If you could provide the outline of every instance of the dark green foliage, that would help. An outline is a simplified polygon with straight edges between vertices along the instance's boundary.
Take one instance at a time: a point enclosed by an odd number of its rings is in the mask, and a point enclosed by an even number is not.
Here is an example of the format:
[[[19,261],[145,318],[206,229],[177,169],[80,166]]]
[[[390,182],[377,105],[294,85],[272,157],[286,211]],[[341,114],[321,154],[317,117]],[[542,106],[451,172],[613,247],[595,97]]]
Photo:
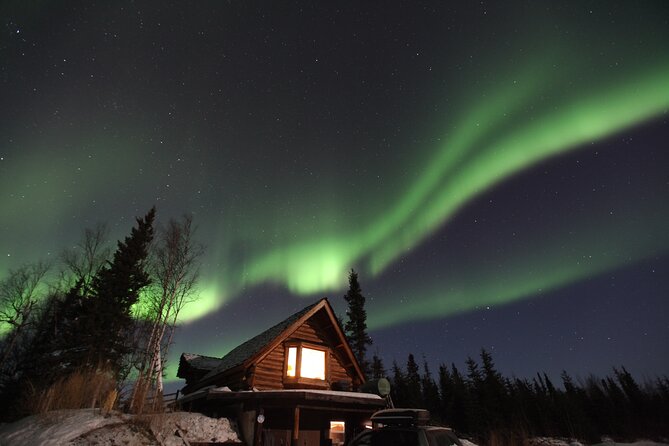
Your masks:
[[[132,229],[131,235],[120,242],[112,260],[95,275],[88,287],[81,279],[64,294],[54,294],[44,303],[32,337],[22,361],[22,380],[36,388],[45,388],[61,377],[83,368],[103,368],[120,377],[127,371],[127,357],[132,351],[132,334],[134,322],[131,316],[131,306],[137,302],[141,290],[150,282],[145,267],[148,251],[153,235],[154,208],[143,219],[137,219],[137,226]]]
[[[426,408],[432,413],[437,414],[439,413],[440,406],[439,389],[432,376],[427,361],[423,358],[423,374],[421,378],[422,399]]]
[[[556,386],[544,372],[531,379],[505,378],[496,370],[491,354],[482,349],[480,363],[471,358],[466,360],[467,376],[463,376],[453,364],[450,368],[443,364],[438,367],[438,385],[433,381],[428,365],[424,364],[421,377],[413,355],[409,355],[406,372],[393,363],[392,394],[395,407],[417,407],[430,409],[433,420],[449,425],[458,431],[470,434],[485,443],[494,443],[506,438],[508,444],[519,443],[513,440],[529,436],[543,436],[576,438],[590,443],[599,441],[602,435],[612,436],[616,440],[633,440],[640,437],[660,439],[669,436],[669,378],[663,377],[641,387],[625,368],[613,368],[613,375],[600,379],[591,377],[579,385],[565,372],[561,373],[562,387]],[[417,380],[421,397],[415,396]]]
[[[347,293],[344,297],[348,305],[347,314],[348,319],[344,327],[348,341],[359,364],[366,376],[370,374],[370,369],[369,364],[366,359],[367,346],[372,344],[372,340],[367,333],[365,302],[365,298],[362,294],[361,288],[358,281],[358,275],[353,269],[349,274],[349,289]]]
[[[371,379],[378,379],[386,377],[386,372],[381,358],[375,353],[372,358],[371,367]]]
[[[396,406],[408,406],[408,396],[407,387],[406,376],[402,370],[399,366],[396,361],[393,361],[392,371],[392,375],[391,396],[393,401]]]
[[[409,407],[419,407],[424,408],[425,404],[423,400],[421,388],[421,379],[418,366],[413,355],[409,353],[407,361],[407,371],[406,375],[407,393],[407,403]]]
[[[153,224],[155,216],[155,207],[145,217],[137,220],[137,226],[132,228],[131,234],[123,242],[119,241],[113,260],[94,277],[91,286],[91,295],[82,299],[78,314],[68,332],[64,333],[64,348],[73,352],[73,358],[79,366],[108,368],[117,375],[121,375],[125,368],[124,360],[133,350],[131,339],[133,328],[133,321],[130,308],[138,301],[140,291],[150,283],[149,276],[145,268],[151,242],[153,238]],[[84,353],[77,352],[83,347]]]
[[[30,314],[24,326],[29,328],[22,337],[22,341],[14,346],[15,357],[10,373],[0,373],[0,397],[3,402],[0,416],[5,420],[26,414],[24,401],[37,397],[59,380],[75,372],[100,371],[110,374],[118,382],[122,381],[130,370],[132,356],[135,352],[135,337],[136,323],[131,314],[133,305],[137,303],[141,292],[151,282],[146,266],[153,235],[155,209],[151,209],[143,218],[139,218],[130,235],[118,243],[113,258],[100,267],[104,254],[99,254],[97,248],[104,235],[99,231],[93,236],[87,234],[86,254],[90,256],[83,260],[72,253],[64,259],[70,268],[76,283],[65,292],[67,281],[52,287],[53,291],[46,295]]]

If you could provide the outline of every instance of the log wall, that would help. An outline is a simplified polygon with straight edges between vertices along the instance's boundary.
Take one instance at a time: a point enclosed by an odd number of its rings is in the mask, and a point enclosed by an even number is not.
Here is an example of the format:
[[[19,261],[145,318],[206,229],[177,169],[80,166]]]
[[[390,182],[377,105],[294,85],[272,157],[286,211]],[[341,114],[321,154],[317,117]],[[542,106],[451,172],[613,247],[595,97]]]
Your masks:
[[[328,337],[327,330],[322,328],[316,318],[312,318],[298,328],[285,342],[302,342],[319,346],[329,347],[329,372],[326,378],[329,390],[332,382],[344,381],[350,384],[352,380],[345,369],[336,352],[336,346],[332,344],[335,340]],[[284,389],[285,351],[285,345],[282,343],[278,345],[257,364],[250,374],[249,379],[249,384],[259,390]]]

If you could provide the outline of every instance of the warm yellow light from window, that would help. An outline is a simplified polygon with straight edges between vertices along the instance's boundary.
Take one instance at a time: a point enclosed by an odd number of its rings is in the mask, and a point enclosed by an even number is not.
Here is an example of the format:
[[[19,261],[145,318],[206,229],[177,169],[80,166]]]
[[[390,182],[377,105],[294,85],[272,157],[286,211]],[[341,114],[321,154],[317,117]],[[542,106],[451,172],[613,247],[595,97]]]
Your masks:
[[[297,349],[296,347],[288,347],[287,370],[287,376],[291,377],[295,377],[296,371]]]
[[[325,380],[325,351],[306,348],[302,348],[301,353],[301,363],[300,376],[303,378],[307,378]],[[289,352],[289,360],[290,358],[290,350]]]
[[[330,431],[333,432],[345,432],[345,422],[343,421],[330,421]]]
[[[330,428],[329,437],[332,441],[332,446],[340,446],[344,444],[345,436],[345,421],[330,421]]]

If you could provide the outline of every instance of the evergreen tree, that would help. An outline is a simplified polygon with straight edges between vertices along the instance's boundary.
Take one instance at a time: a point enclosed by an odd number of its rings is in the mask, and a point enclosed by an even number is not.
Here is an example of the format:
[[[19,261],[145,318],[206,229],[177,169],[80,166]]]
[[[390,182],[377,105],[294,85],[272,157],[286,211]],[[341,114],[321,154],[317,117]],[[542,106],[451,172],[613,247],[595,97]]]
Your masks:
[[[453,427],[464,432],[468,432],[475,433],[472,420],[470,391],[466,381],[453,362],[451,365],[451,376],[453,381],[452,412],[452,419]]]
[[[432,376],[427,361],[424,357],[423,362],[423,375],[421,381],[422,393],[422,397],[426,409],[430,411],[434,418],[439,418],[440,401],[439,394],[439,389]]]
[[[407,381],[405,375],[399,366],[396,361],[393,361],[392,372],[393,376],[392,377],[391,394],[395,407],[408,407],[407,386]]]
[[[508,419],[509,413],[505,400],[506,392],[503,379],[500,373],[496,369],[491,354],[484,349],[481,350],[482,380],[479,397],[484,419],[489,425],[491,429],[509,424],[510,420]]]
[[[422,396],[421,385],[421,379],[419,371],[419,367],[416,362],[413,354],[409,354],[407,361],[407,371],[406,375],[407,387],[407,403],[409,407],[420,408],[425,408],[425,404]]]
[[[469,356],[465,362],[467,369],[467,379],[468,393],[467,404],[468,422],[477,428],[481,432],[487,434],[488,425],[488,421],[485,417],[482,399],[483,399],[483,378],[478,365],[474,359]]]
[[[72,291],[64,304],[72,314],[68,321],[69,325],[63,335],[63,349],[70,352],[71,364],[76,367],[107,368],[117,376],[123,376],[128,370],[126,361],[133,350],[132,333],[134,324],[131,313],[132,306],[138,301],[140,292],[151,282],[145,268],[150,246],[153,236],[153,224],[155,216],[155,208],[151,208],[144,218],[138,218],[136,227],[132,228],[131,234],[123,242],[119,241],[112,260],[93,278],[91,285],[91,293],[78,300]]]
[[[453,379],[447,366],[443,363],[439,365],[438,375],[440,406],[439,411],[441,420],[448,423],[453,423],[453,414],[454,398]]]
[[[371,373],[372,379],[380,379],[386,377],[386,372],[383,363],[382,359],[375,353],[372,358],[371,369]]]
[[[358,282],[358,274],[352,269],[349,275],[349,289],[347,293],[344,297],[348,305],[347,313],[348,319],[345,325],[345,330],[347,338],[355,356],[365,374],[369,376],[369,364],[366,359],[366,354],[367,346],[372,344],[372,340],[367,333],[365,302],[365,298],[362,293],[361,288]]]

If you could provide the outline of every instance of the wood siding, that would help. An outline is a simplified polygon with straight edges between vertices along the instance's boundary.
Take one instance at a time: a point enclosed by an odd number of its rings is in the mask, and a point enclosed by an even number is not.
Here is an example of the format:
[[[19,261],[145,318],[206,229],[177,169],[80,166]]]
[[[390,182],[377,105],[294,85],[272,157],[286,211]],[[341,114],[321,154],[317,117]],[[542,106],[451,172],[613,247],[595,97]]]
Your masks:
[[[275,348],[257,364],[251,375],[251,380],[252,386],[260,390],[283,389],[283,373],[285,357],[285,349],[282,342]]]
[[[328,384],[328,390],[333,382],[346,382],[349,386],[353,379],[346,370],[336,349],[337,339],[332,335],[327,335],[331,332],[327,326],[323,327],[324,323],[329,324],[329,319],[313,317],[300,326],[283,342],[279,344],[263,358],[249,372],[249,385],[260,390],[284,389],[285,356],[286,358],[285,343],[298,342],[327,347],[329,351]]]

